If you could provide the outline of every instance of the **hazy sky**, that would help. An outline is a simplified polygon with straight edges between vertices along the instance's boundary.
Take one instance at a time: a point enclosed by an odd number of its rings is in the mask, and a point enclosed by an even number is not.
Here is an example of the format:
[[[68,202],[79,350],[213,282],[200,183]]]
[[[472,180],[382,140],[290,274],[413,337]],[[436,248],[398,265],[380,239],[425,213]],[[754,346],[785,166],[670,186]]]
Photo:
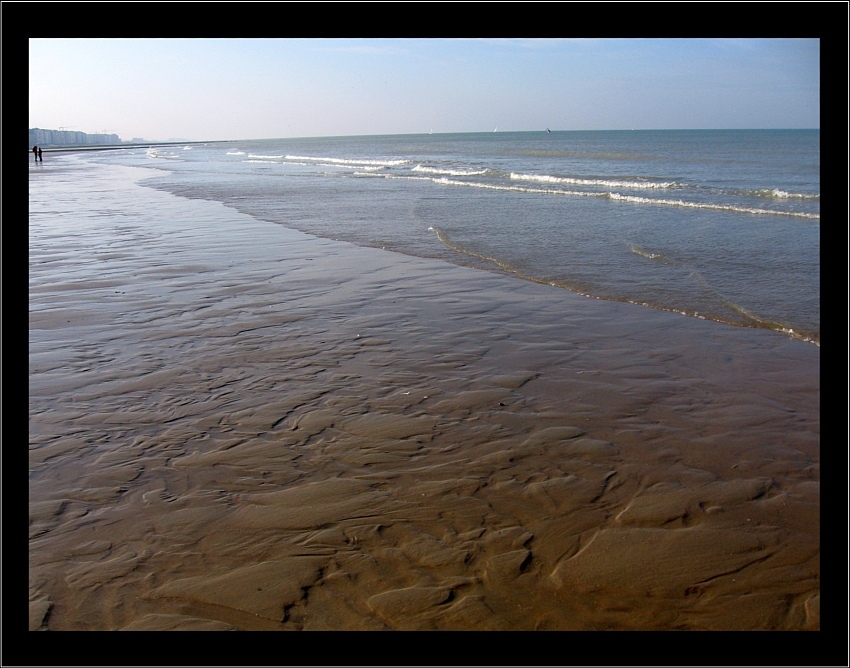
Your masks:
[[[122,138],[212,140],[345,135],[529,130],[790,128],[819,128],[819,40],[815,39],[415,39],[31,39],[29,43],[29,127],[115,133]]]

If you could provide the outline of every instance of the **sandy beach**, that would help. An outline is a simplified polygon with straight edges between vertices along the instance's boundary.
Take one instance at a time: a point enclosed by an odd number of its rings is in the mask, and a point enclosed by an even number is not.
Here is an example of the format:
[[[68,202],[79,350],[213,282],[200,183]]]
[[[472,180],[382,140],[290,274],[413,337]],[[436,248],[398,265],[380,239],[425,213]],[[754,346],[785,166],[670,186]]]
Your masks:
[[[30,173],[29,290],[29,628],[33,630],[820,630],[820,348],[770,331],[738,328],[622,303],[603,301],[493,273],[313,237],[244,215],[215,202],[183,199],[135,184],[145,170],[84,164],[71,159]]]

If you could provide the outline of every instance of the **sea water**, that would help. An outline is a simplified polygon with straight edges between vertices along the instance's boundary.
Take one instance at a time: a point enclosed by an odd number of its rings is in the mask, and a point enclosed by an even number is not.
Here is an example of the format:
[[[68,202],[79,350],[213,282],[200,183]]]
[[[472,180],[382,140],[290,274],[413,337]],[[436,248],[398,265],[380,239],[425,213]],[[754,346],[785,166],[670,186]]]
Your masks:
[[[149,167],[152,175],[142,183],[186,197],[216,200],[250,215],[319,236],[500,272],[596,298],[623,301],[735,325],[773,329],[819,345],[820,191],[819,130],[653,131],[545,131],[252,140],[163,146],[102,152],[85,159]]]

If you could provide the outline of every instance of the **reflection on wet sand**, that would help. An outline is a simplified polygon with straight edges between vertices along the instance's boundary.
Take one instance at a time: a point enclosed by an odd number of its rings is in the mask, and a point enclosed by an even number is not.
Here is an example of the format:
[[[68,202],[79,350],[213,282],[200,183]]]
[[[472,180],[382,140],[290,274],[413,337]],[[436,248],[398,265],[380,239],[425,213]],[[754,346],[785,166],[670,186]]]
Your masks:
[[[46,182],[31,182],[30,255],[30,629],[405,629],[819,629],[819,348],[768,331],[733,328],[628,305],[585,299],[559,289],[450,265],[308,237],[207,202],[184,200],[131,183],[141,170],[87,166],[85,185],[65,185],[67,217],[55,182],[48,202],[38,196]]]

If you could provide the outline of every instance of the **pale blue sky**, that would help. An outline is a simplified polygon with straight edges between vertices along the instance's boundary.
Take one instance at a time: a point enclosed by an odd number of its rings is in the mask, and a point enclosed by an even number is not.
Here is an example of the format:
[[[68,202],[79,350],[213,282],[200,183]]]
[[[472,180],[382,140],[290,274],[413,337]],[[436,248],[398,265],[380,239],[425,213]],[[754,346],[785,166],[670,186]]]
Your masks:
[[[213,140],[348,135],[527,130],[801,128],[819,128],[819,40],[813,39],[414,39],[31,39],[29,55],[29,127],[115,133],[125,140],[138,137],[148,140]]]

